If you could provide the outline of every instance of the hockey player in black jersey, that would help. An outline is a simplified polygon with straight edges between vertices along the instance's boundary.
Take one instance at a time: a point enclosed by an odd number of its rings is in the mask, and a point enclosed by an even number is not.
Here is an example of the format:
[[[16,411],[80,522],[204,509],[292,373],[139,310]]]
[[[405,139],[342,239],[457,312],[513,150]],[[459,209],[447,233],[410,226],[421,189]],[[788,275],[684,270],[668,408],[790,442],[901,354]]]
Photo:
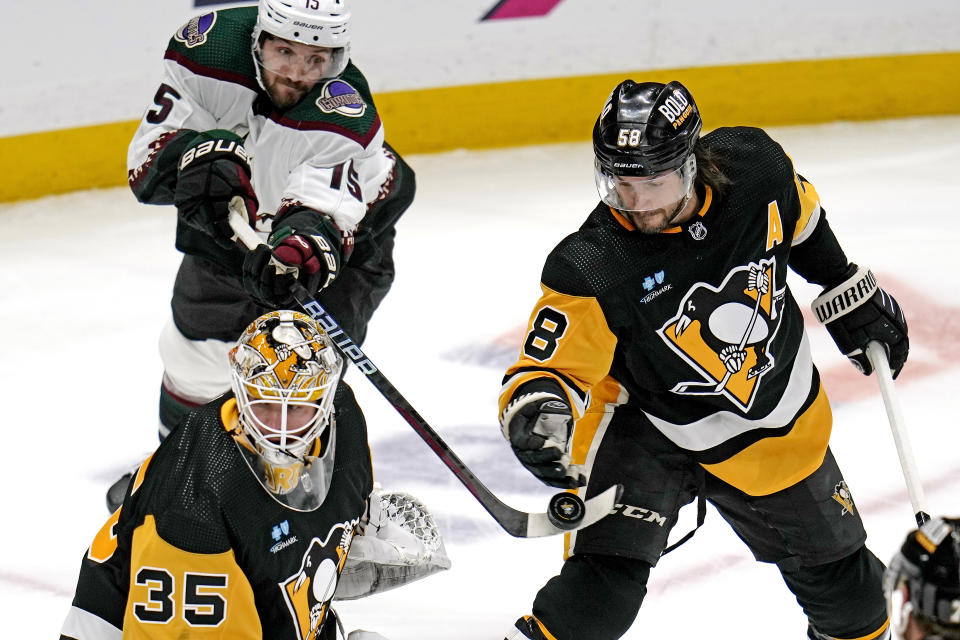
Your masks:
[[[500,423],[519,460],[540,480],[590,497],[618,482],[626,489],[614,513],[594,525],[568,535],[564,567],[536,595],[531,614],[520,619],[508,639],[609,640],[623,636],[634,620],[646,592],[647,579],[662,553],[681,506],[699,498],[699,516],[709,500],[761,562],[775,563],[809,619],[808,637],[869,640],[885,637],[889,624],[881,584],[883,565],[866,547],[861,518],[828,445],[832,422],[829,403],[811,356],[800,310],[786,283],[788,267],[825,290],[813,307],[842,352],[867,375],[872,370],[863,350],[871,340],[885,345],[895,375],[903,367],[908,353],[907,324],[895,299],[879,287],[871,271],[850,263],[831,230],[814,186],[799,174],[781,147],[759,128],[721,128],[701,137],[701,118],[693,97],[681,83],[637,83],[627,80],[615,87],[594,126],[595,176],[601,201],[583,224],[548,255],[542,274],[542,296],[533,309],[519,359],[505,374],[500,400]]]
[[[428,511],[410,495],[384,492],[374,485],[364,418],[349,387],[340,380],[343,362],[330,339],[311,317],[292,311],[273,311],[252,322],[229,355],[233,391],[187,414],[183,422],[140,467],[121,504],[106,522],[83,557],[74,601],[62,628],[61,640],[115,640],[121,638],[267,640],[340,640],[346,636],[331,605],[333,598],[350,599],[397,586],[450,566],[439,533]],[[348,640],[386,640],[379,634],[354,630]]]
[[[926,522],[921,528],[910,532],[888,566],[885,574],[884,587],[889,603],[892,633],[895,640],[960,640],[960,519],[935,517]]]
[[[140,203],[177,206],[176,248],[184,254],[173,288],[170,317],[158,340],[164,367],[159,406],[161,440],[189,408],[200,405],[229,389],[229,373],[222,363],[233,339],[255,318],[265,311],[291,305],[290,282],[295,276],[338,321],[355,341],[362,344],[372,315],[389,290],[395,277],[393,253],[397,222],[415,197],[415,173],[385,141],[385,130],[364,75],[350,60],[352,25],[348,0],[320,0],[292,3],[281,0],[260,0],[258,6],[225,8],[191,18],[169,39],[156,92],[128,148],[129,185]],[[236,195],[245,199],[251,224],[271,245],[249,253],[234,244],[227,220],[229,200]],[[128,483],[121,480],[106,498],[111,511]]]

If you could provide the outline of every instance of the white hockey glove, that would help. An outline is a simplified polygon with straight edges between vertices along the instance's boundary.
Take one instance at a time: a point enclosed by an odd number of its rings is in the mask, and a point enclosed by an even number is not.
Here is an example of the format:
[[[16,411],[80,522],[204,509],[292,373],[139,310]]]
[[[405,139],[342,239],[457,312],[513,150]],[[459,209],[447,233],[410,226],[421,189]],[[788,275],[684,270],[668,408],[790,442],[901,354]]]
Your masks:
[[[384,492],[376,487],[369,498],[368,519],[361,534],[354,537],[334,598],[338,600],[354,599],[394,588],[449,568],[451,563],[446,553],[440,532],[432,516],[424,505],[414,497],[406,493]]]
[[[560,395],[546,391],[535,390],[528,393],[522,393],[506,406],[500,418],[502,433],[508,439],[515,454],[522,464],[535,476],[547,485],[560,488],[574,488],[586,485],[586,479],[580,466],[571,464],[569,450],[573,429],[572,409]]]

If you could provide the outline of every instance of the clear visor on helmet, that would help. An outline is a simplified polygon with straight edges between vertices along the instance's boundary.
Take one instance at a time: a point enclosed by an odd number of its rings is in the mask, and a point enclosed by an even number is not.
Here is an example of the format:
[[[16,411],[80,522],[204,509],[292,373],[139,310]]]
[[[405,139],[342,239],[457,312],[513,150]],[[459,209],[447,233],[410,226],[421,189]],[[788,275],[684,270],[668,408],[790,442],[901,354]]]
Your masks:
[[[334,420],[309,452],[301,454],[292,450],[282,451],[271,449],[253,450],[238,443],[239,448],[248,466],[265,490],[276,500],[283,505],[294,510],[306,512],[313,511],[323,504],[331,484],[335,461],[336,426]],[[244,430],[243,437],[249,434],[249,430]]]
[[[694,178],[696,174],[696,159],[691,153],[679,168],[662,172],[649,176],[618,176],[607,171],[599,162],[595,160],[595,180],[599,194],[603,202],[620,211],[639,212],[652,211],[671,207],[692,194]]]
[[[345,47],[332,48],[309,45],[264,34],[254,43],[254,57],[262,72],[267,71],[294,83],[313,85],[323,79],[335,77],[345,68],[347,51]]]

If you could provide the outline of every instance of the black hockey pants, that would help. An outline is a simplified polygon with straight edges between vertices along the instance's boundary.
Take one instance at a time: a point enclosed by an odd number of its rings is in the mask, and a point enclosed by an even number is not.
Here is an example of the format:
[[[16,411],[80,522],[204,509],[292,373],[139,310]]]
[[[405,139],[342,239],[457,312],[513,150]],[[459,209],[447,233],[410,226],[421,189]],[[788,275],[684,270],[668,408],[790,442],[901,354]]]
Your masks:
[[[560,574],[549,580],[537,595],[533,605],[533,613],[557,640],[614,640],[624,635],[634,622],[647,591],[646,586],[651,567],[644,560],[592,554],[577,554],[565,561]],[[812,567],[780,566],[783,578],[815,628],[822,634],[837,638],[855,638],[869,640],[879,636],[886,623],[885,606],[881,592],[877,588],[884,565],[865,547],[861,547],[853,553],[834,562]],[[797,637],[802,637],[802,631],[798,630]]]

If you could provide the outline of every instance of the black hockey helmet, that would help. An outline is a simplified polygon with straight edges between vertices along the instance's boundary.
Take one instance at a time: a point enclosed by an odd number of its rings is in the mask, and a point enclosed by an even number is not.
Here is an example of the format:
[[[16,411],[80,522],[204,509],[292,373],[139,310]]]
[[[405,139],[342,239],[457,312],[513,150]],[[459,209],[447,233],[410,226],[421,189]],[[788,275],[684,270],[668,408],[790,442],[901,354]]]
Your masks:
[[[960,640],[960,622],[957,618],[960,607],[960,518],[933,518],[920,528],[909,533],[899,551],[891,561],[885,575],[884,588],[890,603],[893,631],[902,637],[909,614],[928,631],[927,638],[940,638],[944,640]],[[900,591],[906,585],[906,594]]]
[[[646,176],[680,167],[692,152],[702,127],[700,113],[688,89],[675,80],[667,84],[652,82],[637,83],[626,79],[613,90],[595,124],[593,132],[593,145],[598,165],[608,174],[616,176]]]

